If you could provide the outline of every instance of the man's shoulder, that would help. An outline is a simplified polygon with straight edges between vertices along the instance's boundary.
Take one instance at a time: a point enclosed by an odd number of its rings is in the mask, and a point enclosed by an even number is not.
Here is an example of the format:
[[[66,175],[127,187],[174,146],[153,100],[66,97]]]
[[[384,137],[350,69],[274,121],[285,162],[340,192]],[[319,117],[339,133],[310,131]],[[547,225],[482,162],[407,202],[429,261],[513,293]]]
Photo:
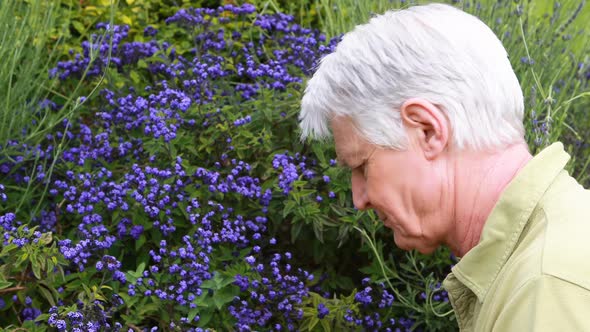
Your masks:
[[[577,285],[590,290],[590,261],[587,256],[590,251],[590,191],[585,189],[564,170],[556,179],[542,199],[539,207],[546,222],[545,239],[544,237],[541,267],[542,274],[549,275]]]

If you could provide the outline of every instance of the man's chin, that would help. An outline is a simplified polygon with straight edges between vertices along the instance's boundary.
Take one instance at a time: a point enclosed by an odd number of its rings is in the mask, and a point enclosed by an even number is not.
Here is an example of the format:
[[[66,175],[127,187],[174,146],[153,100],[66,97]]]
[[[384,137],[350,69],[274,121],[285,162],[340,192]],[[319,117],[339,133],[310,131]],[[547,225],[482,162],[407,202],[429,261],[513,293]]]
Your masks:
[[[414,250],[414,249],[421,253],[422,254],[429,255],[433,253],[437,248],[435,247],[431,247],[417,246],[413,245],[407,241],[403,241],[406,239],[404,238],[399,238],[401,239],[396,238],[395,233],[394,231],[394,242],[398,248],[399,248],[406,251]]]
[[[420,254],[428,255],[432,254],[435,250],[436,252],[436,248],[432,248],[428,247],[430,248],[416,248],[418,252],[422,253]]]
[[[402,237],[397,235],[399,233],[393,232],[393,237],[395,245],[400,249],[408,251],[414,249],[407,241],[406,239]]]

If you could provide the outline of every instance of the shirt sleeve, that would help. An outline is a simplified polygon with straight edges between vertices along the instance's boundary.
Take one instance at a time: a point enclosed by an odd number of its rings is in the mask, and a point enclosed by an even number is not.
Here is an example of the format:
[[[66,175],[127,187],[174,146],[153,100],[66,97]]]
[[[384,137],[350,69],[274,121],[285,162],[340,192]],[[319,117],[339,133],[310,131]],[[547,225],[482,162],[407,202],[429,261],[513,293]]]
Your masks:
[[[590,331],[590,290],[564,280],[548,275],[544,275],[527,282],[515,293],[502,310],[492,330],[498,332],[523,331]]]

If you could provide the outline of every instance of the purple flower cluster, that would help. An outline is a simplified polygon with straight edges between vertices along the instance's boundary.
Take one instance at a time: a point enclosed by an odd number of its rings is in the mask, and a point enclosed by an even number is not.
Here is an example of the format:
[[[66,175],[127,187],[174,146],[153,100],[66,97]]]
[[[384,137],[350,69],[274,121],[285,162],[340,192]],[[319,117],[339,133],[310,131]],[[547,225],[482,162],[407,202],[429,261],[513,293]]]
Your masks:
[[[188,29],[200,26],[207,26],[211,24],[211,18],[216,17],[223,23],[229,23],[228,19],[223,17],[219,17],[223,12],[229,12],[235,15],[246,15],[254,13],[256,10],[255,6],[249,4],[245,4],[241,6],[236,6],[228,4],[229,5],[221,6],[215,9],[211,8],[198,8],[182,9],[178,11],[172,16],[165,20],[167,24],[174,23],[180,26],[188,28]]]
[[[536,146],[540,146],[544,144],[548,144],[550,138],[551,124],[552,119],[550,118],[540,120],[534,108],[531,112],[531,118],[533,130],[533,133],[535,137],[534,141]]]
[[[292,157],[288,152],[283,154],[276,154],[273,159],[272,165],[274,169],[281,171],[278,178],[278,185],[285,195],[289,194],[293,188],[292,185],[294,181],[299,180],[301,175],[305,179],[312,179],[316,174],[308,165],[306,162],[310,162],[311,166],[315,166],[315,160],[308,161],[306,156],[302,156],[299,152]]]
[[[258,199],[261,205],[264,207],[268,206],[272,195],[272,191],[268,189],[263,191],[258,178],[250,176],[251,166],[243,161],[238,161],[235,159],[228,160],[222,157],[222,161],[227,161],[228,166],[232,165],[227,175],[223,176],[217,171],[209,171],[203,168],[198,168],[195,173],[195,177],[202,180],[204,185],[208,185],[208,190],[213,193],[220,193],[225,194],[229,192],[234,192],[244,197],[252,199]],[[223,166],[217,161],[214,165],[217,170]]]
[[[360,306],[357,313],[352,310],[348,310],[344,317],[351,325],[361,327],[365,330],[377,331],[413,331],[414,320],[409,318],[389,319],[383,317],[378,313],[383,309],[390,309],[394,304],[395,299],[394,295],[389,292],[383,283],[369,285],[371,279],[365,278],[362,282],[365,288],[355,294],[354,301]]]
[[[77,302],[74,310],[71,308],[61,308],[54,306],[50,308],[49,313],[48,324],[59,331],[86,332],[97,332],[107,330],[117,332],[122,331],[122,324],[118,322],[111,324],[108,319],[118,309],[116,308],[124,303],[118,295],[113,295],[111,300],[107,303],[97,300],[90,304],[85,304],[80,301]]]
[[[443,291],[442,286],[439,281],[439,283],[430,286],[430,289],[432,293],[432,299],[436,302],[443,302],[448,303],[449,301],[448,294],[444,289]],[[421,292],[419,297],[423,300],[427,300],[427,296],[425,292]]]
[[[106,67],[112,64],[116,66],[119,71],[123,71],[123,66],[135,63],[139,60],[151,56],[160,50],[159,45],[154,41],[146,43],[136,42],[122,43],[123,40],[128,37],[129,30],[129,26],[112,26],[107,23],[99,23],[95,27],[100,30],[104,30],[103,34],[91,34],[91,41],[84,41],[81,45],[83,50],[83,54],[76,54],[74,60],[60,62],[57,67],[53,68],[50,72],[50,76],[57,76],[63,80],[71,76],[79,78],[85,75],[89,77],[101,75]],[[73,49],[69,52],[73,55]]]
[[[243,118],[239,119],[238,119],[234,121],[234,126],[238,127],[251,122],[252,120],[250,115],[247,116]]]
[[[0,201],[1,201],[5,202],[7,199],[7,195],[5,193],[5,189],[4,185],[0,184]]]
[[[330,310],[326,307],[324,303],[320,303],[318,306],[318,318],[322,319],[323,318],[327,316],[330,312]]]
[[[23,320],[34,320],[43,312],[37,308],[33,307],[33,302],[31,298],[27,296],[25,299],[25,307],[21,313],[21,316]],[[17,300],[15,297],[13,300]]]
[[[241,292],[249,295],[235,297],[234,303],[229,308],[229,312],[238,320],[235,326],[238,331],[248,331],[254,328],[265,328],[278,331],[284,328],[290,331],[295,330],[296,326],[295,322],[303,319],[303,310],[296,308],[302,303],[303,299],[309,296],[309,290],[307,283],[313,281],[314,276],[299,268],[295,269],[289,263],[292,257],[291,253],[287,252],[283,254],[275,253],[271,256],[270,262],[260,262],[253,256],[247,256],[245,260],[257,277],[251,278],[237,274],[234,284],[240,287]],[[257,256],[263,258],[262,251],[258,251]]]
[[[212,277],[210,262],[215,253],[216,248],[231,246],[241,248],[262,241],[262,235],[266,230],[267,218],[262,215],[247,218],[235,212],[233,208],[228,208],[212,199],[203,204],[193,197],[185,208],[187,218],[191,225],[197,226],[194,232],[182,237],[182,245],[171,249],[165,240],[161,240],[159,249],[149,251],[153,264],[133,283],[129,285],[129,295],[155,296],[162,301],[169,301],[190,310],[195,307],[194,300],[203,294],[202,283]],[[216,171],[210,171],[199,167],[192,178],[194,186],[207,188],[212,198],[218,193],[237,195],[244,198],[256,200],[264,208],[270,200],[270,190],[263,192],[259,184],[259,180],[250,176],[250,165],[232,159],[229,174],[223,175]],[[177,325],[191,324],[187,316],[181,318]],[[198,321],[200,316],[195,316],[193,320]]]
[[[41,232],[35,229],[31,229],[26,225],[16,219],[16,215],[11,212],[4,215],[0,215],[0,229],[3,234],[3,238],[2,245],[5,246],[13,244],[20,248],[28,244],[37,243],[42,236]]]
[[[154,73],[162,74],[166,79],[179,81],[196,103],[210,102],[215,94],[227,95],[238,91],[245,100],[255,98],[261,89],[284,90],[291,84],[302,84],[301,72],[305,75],[311,74],[315,64],[321,56],[334,50],[339,39],[334,39],[324,46],[325,36],[318,31],[303,28],[293,23],[294,17],[280,13],[272,15],[256,15],[254,25],[260,27],[263,31],[255,41],[247,41],[240,31],[230,30],[229,25],[230,21],[225,14],[229,13],[242,17],[253,14],[255,10],[254,6],[247,4],[240,7],[227,5],[214,9],[199,8],[179,11],[165,22],[169,24],[174,23],[187,28],[188,31],[200,30],[199,34],[193,37],[198,46],[189,52],[195,56],[190,60],[184,54],[177,54],[174,49],[170,54],[175,61],[171,66],[163,63],[151,65],[150,70]],[[214,80],[232,75],[240,81],[231,90],[215,87]],[[214,24],[222,26],[212,31]],[[294,73],[290,66],[297,68],[298,72]],[[264,49],[273,49],[272,53],[265,52]]]

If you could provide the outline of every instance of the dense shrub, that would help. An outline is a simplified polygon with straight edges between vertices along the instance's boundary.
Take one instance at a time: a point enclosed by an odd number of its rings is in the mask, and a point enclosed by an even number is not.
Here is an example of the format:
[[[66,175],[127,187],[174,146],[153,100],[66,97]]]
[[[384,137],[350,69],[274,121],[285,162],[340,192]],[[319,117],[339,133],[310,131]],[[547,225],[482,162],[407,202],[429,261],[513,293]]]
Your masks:
[[[4,233],[0,253],[0,323],[10,331],[22,328],[39,331],[94,331],[303,330],[453,331],[457,329],[445,292],[440,289],[440,282],[455,261],[445,248],[430,256],[401,252],[373,213],[352,209],[348,172],[335,166],[333,147],[319,143],[300,143],[296,122],[303,85],[321,56],[333,50],[339,38],[329,39],[315,29],[306,28],[293,16],[250,5],[190,9],[185,2],[167,16],[175,4],[126,1],[114,22],[95,24],[89,31],[83,18],[74,26],[81,40],[49,74],[60,80],[57,97],[42,102],[48,112],[59,112],[67,95],[86,77],[85,96],[76,101],[78,116],[60,121],[39,145],[31,146],[14,139],[8,145],[18,156],[0,159],[0,226]],[[562,137],[580,154],[587,149],[582,129],[588,124],[577,110],[583,106],[565,102],[587,88],[587,70],[570,49],[565,38],[558,38],[549,49],[564,48],[566,54],[545,53],[529,44],[532,53],[518,46],[518,4],[491,9],[489,19],[500,20],[493,28],[502,35],[528,97],[528,114],[539,105],[527,127],[531,146],[536,149]],[[537,75],[543,85],[554,77],[563,78],[562,84],[545,86],[532,84],[532,72],[541,63],[550,72]],[[107,14],[105,4],[89,9],[82,1],[75,11],[94,11],[98,19]],[[133,10],[141,4],[160,7],[152,17]],[[525,27],[526,35],[543,40],[543,26]],[[565,68],[555,76],[558,61]],[[539,88],[531,97],[531,86]],[[551,111],[563,105],[560,113]]]
[[[41,146],[30,147],[13,140],[12,145],[52,165],[51,177],[20,160],[2,161],[3,184],[8,188],[1,225],[5,232],[2,254],[2,308],[9,324],[61,330],[110,330],[152,328],[183,331],[210,328],[226,330],[340,329],[407,329],[428,324],[422,317],[432,305],[449,308],[444,293],[429,297],[434,288],[434,273],[403,294],[381,281],[382,271],[354,228],[367,229],[374,235],[368,239],[382,251],[378,221],[350,208],[347,173],[335,167],[333,151],[319,145],[299,144],[296,118],[302,85],[320,57],[333,49],[338,39],[328,40],[317,31],[296,24],[293,17],[282,13],[257,15],[252,5],[213,8],[180,9],[159,30],[149,26],[144,29],[144,41],[130,41],[128,26],[99,23],[95,34],[81,43],[81,52],[59,63],[49,74],[60,78],[64,92],[83,75],[102,83],[98,94],[79,100],[81,115],[74,121],[63,121]],[[29,203],[40,210],[29,223],[16,213],[17,188],[29,184],[32,180],[49,193],[47,199]],[[428,269],[440,276],[448,266],[448,254],[444,253]],[[56,159],[51,152],[59,145],[63,150]],[[446,326],[442,320],[432,326]],[[395,252],[389,243],[386,251]]]

